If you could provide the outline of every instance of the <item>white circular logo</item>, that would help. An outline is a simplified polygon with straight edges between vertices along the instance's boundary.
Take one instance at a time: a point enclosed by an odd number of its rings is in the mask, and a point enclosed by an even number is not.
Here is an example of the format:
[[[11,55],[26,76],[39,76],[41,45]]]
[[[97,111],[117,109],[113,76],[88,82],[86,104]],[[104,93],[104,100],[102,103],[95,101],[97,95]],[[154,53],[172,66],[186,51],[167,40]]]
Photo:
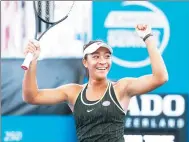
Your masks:
[[[162,54],[168,43],[170,35],[170,30],[169,23],[165,15],[161,10],[151,3],[146,1],[125,1],[121,3],[124,6],[138,6],[143,7],[148,9],[150,10],[144,11],[122,11],[111,11],[108,15],[105,21],[104,26],[108,29],[107,34],[107,41],[109,45],[113,47],[116,52],[119,47],[119,55],[116,55],[116,53],[112,56],[113,62],[121,66],[125,67],[134,68],[138,68],[146,66],[150,64],[150,60],[148,55],[145,50],[145,54],[141,56],[142,55],[138,56],[142,50],[138,50],[141,49],[146,48],[144,43],[136,34],[133,29],[134,29],[136,25],[142,23],[146,23],[152,26],[152,31],[155,36],[159,51]],[[137,58],[141,58],[139,60],[125,59],[130,53],[124,52],[123,54],[122,49],[126,49],[124,48],[131,49],[132,51],[132,57],[137,56]],[[161,38],[160,36],[162,32],[163,33]]]
[[[105,101],[101,104],[104,106],[109,106],[110,105],[110,101]]]

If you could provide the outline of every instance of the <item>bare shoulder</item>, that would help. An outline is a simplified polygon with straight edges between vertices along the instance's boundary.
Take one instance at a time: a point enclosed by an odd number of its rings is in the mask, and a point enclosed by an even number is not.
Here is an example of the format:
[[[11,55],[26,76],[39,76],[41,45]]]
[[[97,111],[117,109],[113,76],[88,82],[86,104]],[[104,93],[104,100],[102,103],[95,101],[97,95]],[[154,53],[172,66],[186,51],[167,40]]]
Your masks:
[[[68,83],[70,84],[65,84],[60,86],[59,88],[62,89],[74,89],[74,90],[82,87],[83,85],[78,84],[74,83]]]
[[[63,85],[59,87],[62,91],[63,92],[67,94],[68,99],[69,103],[74,104],[79,94],[82,90],[86,84],[81,84],[71,83],[69,84]]]
[[[131,81],[137,79],[133,77],[124,77],[126,78],[122,78],[115,82],[112,82],[113,86],[116,88],[125,88],[125,86],[127,86]]]
[[[121,78],[120,80],[113,82],[112,82],[116,95],[120,98],[122,98],[122,96],[125,96],[127,92],[127,87],[131,82],[133,80],[137,78],[129,77],[124,77],[126,78]]]
[[[122,89],[120,88],[121,86],[119,81],[111,81],[112,84],[114,89],[115,94],[119,102],[121,99],[122,90],[121,92]]]

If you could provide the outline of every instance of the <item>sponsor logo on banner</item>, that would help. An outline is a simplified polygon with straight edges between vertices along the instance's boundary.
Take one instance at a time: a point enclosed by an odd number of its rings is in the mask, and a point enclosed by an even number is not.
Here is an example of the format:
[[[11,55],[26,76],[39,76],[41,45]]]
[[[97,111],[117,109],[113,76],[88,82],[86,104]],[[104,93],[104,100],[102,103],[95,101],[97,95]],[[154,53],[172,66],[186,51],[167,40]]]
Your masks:
[[[22,139],[22,132],[20,131],[5,131],[5,135],[4,140],[5,142],[14,141],[21,141]]]
[[[136,133],[133,135],[133,133],[127,134],[129,135],[124,135],[125,142],[154,142],[155,139],[158,142],[181,142],[181,141],[176,141],[178,140],[176,135],[174,134],[176,133],[169,132],[167,135],[164,131],[163,133],[159,131],[157,132],[146,132],[142,131],[144,132]],[[182,142],[185,142],[183,140]]]
[[[130,142],[150,142],[155,140],[165,142],[163,141],[170,142],[184,142],[186,137],[186,95],[174,94],[161,95],[157,94],[145,94],[147,95],[136,96],[138,97],[133,97],[130,101],[125,121],[125,136],[124,134],[125,141]]]
[[[104,22],[104,26],[107,30],[107,41],[109,45],[113,47],[115,52],[114,53],[113,58],[112,58],[114,62],[115,63],[123,67],[134,68],[138,68],[146,66],[150,64],[149,56],[148,55],[146,51],[146,46],[144,42],[138,36],[135,32],[135,27],[137,24],[144,23],[150,24],[152,27],[152,31],[155,36],[154,37],[155,39],[160,52],[163,54],[163,52],[167,45],[169,41],[170,33],[170,29],[168,20],[165,14],[157,7],[151,3],[146,1],[125,1],[121,3],[120,4],[120,9],[123,7],[127,8],[128,7],[135,6],[135,9],[129,10],[113,10],[109,12]],[[122,52],[132,55],[136,55],[134,56],[123,56]],[[146,9],[148,10],[137,10],[141,7]],[[138,52],[137,55],[134,53]]]
[[[165,95],[152,94],[148,95],[141,95],[138,99],[137,97],[133,97],[130,101],[127,114],[125,126],[127,128],[168,128],[181,129],[185,127],[185,109],[186,111],[185,102],[185,98],[181,95]]]
[[[175,140],[175,136],[173,135],[157,135],[159,134],[155,135],[151,135],[148,134],[144,135],[124,135],[124,138],[126,142],[153,142],[154,140],[154,139],[159,142],[159,141],[166,142],[178,142]]]

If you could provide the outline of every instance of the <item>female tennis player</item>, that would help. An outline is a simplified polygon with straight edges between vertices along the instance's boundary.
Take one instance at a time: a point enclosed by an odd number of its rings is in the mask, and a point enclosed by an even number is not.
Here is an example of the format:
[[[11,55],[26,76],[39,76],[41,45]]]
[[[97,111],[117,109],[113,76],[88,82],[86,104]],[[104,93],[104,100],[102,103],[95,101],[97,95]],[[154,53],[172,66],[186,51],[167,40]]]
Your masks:
[[[73,109],[73,114],[75,118],[76,128],[77,133],[78,141],[83,142],[124,142],[124,126],[125,114],[130,100],[132,96],[143,94],[153,90],[158,87],[164,84],[168,79],[168,75],[166,67],[162,58],[156,46],[155,42],[151,33],[151,29],[149,25],[140,24],[136,26],[136,31],[138,34],[144,41],[147,47],[151,63],[152,70],[152,74],[145,75],[138,78],[127,78],[129,77],[122,78],[116,82],[112,82],[107,79],[107,75],[110,69],[112,62],[111,56],[113,52],[112,48],[107,44],[101,41],[92,41],[85,45],[84,46],[83,64],[88,71],[89,79],[88,83],[83,85],[75,84],[71,84],[63,85],[59,87],[52,89],[39,89],[37,83],[36,77],[37,59],[39,55],[40,51],[40,47],[37,43],[30,41],[26,47],[25,54],[29,52],[33,53],[34,57],[32,62],[29,68],[25,73],[23,81],[23,98],[25,102],[32,104],[56,104],[62,102],[68,102],[75,107]]]

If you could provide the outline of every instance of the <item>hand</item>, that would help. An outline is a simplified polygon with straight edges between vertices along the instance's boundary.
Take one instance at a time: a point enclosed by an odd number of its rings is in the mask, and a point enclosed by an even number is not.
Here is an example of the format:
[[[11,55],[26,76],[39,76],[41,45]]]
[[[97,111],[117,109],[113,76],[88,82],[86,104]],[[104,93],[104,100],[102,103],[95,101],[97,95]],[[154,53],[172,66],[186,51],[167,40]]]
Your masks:
[[[33,60],[37,60],[39,56],[41,50],[40,49],[40,45],[38,41],[34,40],[30,40],[27,45],[24,51],[24,53],[25,57],[28,53],[32,53],[33,55]]]
[[[136,27],[136,31],[139,37],[143,39],[143,41],[145,37],[149,34],[151,34],[151,26],[150,26],[146,24],[138,24]]]

